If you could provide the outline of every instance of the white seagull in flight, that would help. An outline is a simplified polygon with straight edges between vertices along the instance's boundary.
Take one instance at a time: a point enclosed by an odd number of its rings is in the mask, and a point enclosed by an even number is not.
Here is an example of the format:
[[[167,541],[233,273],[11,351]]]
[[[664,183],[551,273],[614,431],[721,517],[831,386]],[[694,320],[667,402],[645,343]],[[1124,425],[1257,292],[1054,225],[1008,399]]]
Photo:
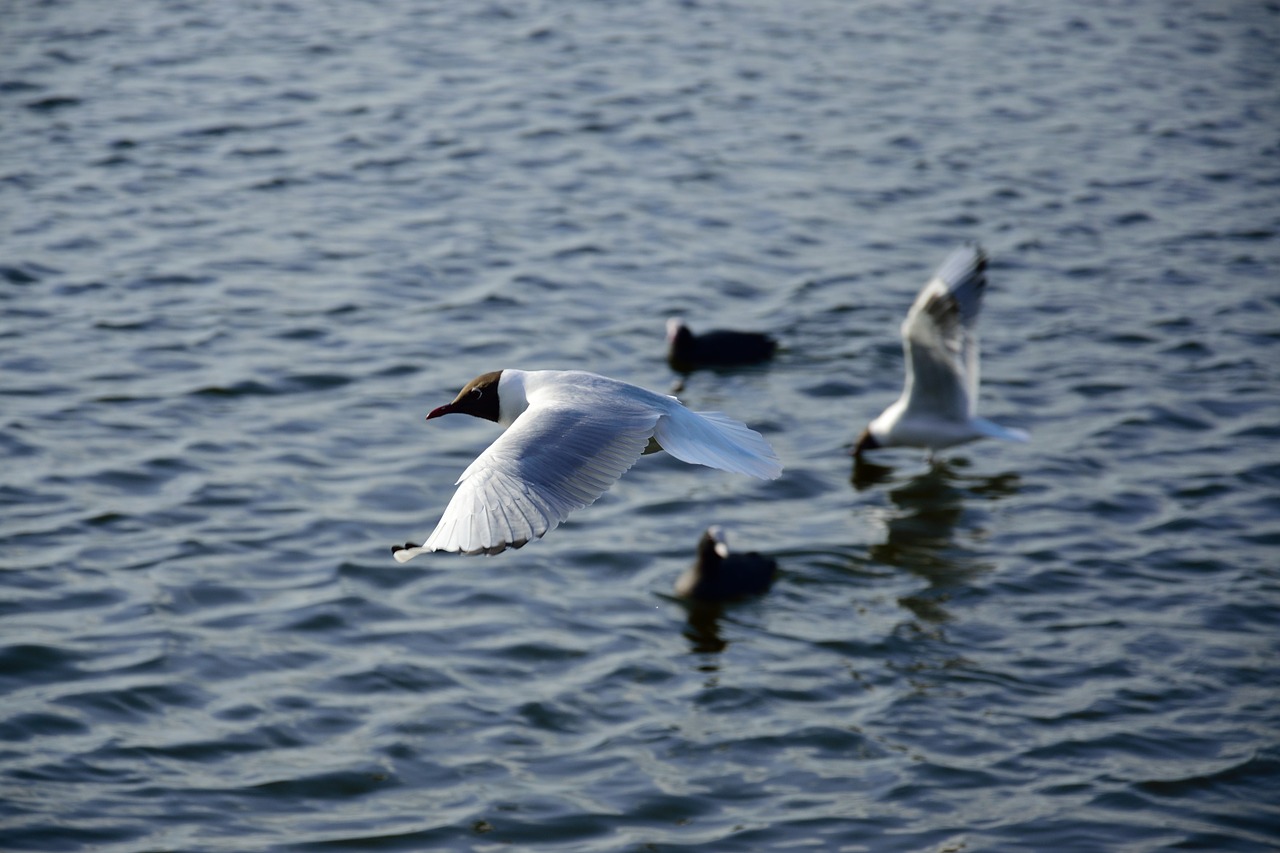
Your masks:
[[[483,374],[466,385],[452,402],[433,410],[426,419],[458,412],[496,422],[507,429],[460,475],[457,490],[434,531],[422,545],[411,543],[391,548],[399,563],[429,551],[495,554],[541,537],[577,510],[591,504],[645,453],[663,450],[683,461],[768,479],[778,478],[783,468],[771,447],[760,434],[718,412],[692,412],[677,400],[627,383],[583,371],[527,371],[508,369]]]
[[[1028,432],[1003,426],[976,415],[979,381],[979,348],[975,328],[986,284],[986,255],[978,246],[964,246],[952,252],[920,292],[901,327],[905,354],[906,374],[903,394],[860,433],[853,454],[859,457],[867,450],[883,447],[906,446],[927,448],[931,452],[986,437],[1017,441],[1029,441]]]

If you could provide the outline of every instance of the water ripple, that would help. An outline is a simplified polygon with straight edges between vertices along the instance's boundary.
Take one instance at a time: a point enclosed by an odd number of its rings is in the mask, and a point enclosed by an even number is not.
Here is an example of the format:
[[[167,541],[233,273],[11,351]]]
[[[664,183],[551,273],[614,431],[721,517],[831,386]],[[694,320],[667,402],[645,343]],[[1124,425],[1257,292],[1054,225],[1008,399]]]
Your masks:
[[[0,191],[6,198],[0,265],[0,506],[0,816],[6,849],[715,849],[1272,849],[1280,839],[1266,793],[1276,772],[1277,433],[1276,268],[1275,10],[1255,3],[1214,11],[1160,7],[1035,9],[813,3],[800,18],[781,8],[652,3],[551,7],[385,4],[363,16],[277,6],[69,3],[16,5],[0,30]],[[770,329],[785,347],[767,367],[688,376],[678,394],[693,408],[725,410],[766,434],[788,467],[779,481],[755,482],[652,455],[545,541],[493,559],[389,560],[388,545],[428,533],[467,463],[498,434],[493,424],[422,421],[473,374],[502,367],[583,367],[669,391],[662,322],[678,312],[695,325]],[[983,414],[1030,429],[1030,445],[975,444],[929,459],[908,450],[849,459],[856,432],[900,392],[902,313],[946,250],[979,239],[994,257],[983,319]],[[775,589],[760,599],[706,608],[670,595],[709,523],[783,564]]]

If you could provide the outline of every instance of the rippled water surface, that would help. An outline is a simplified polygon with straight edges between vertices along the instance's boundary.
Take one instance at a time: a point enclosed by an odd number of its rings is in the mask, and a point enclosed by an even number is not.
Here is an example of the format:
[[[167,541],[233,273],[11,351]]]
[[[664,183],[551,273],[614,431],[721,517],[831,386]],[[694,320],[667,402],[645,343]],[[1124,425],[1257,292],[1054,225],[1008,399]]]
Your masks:
[[[995,3],[697,2],[285,3],[6,2],[0,24],[0,839],[3,850],[895,850],[1270,850],[1280,843],[1280,550],[1280,6],[1264,2]],[[723,410],[766,433],[788,470],[768,483],[652,456],[544,541],[491,559],[432,555],[397,566],[388,545],[428,534],[462,469],[497,433],[488,422],[421,419],[477,373],[503,367],[581,367],[665,391],[677,380],[663,361],[663,321],[678,312],[693,325],[771,329],[785,348],[768,367],[689,377],[680,396],[694,408]],[[858,430],[897,395],[902,368],[897,326],[918,287],[952,247],[980,240],[993,257],[983,322],[985,415],[1033,433],[1030,445],[977,444],[929,461],[915,452],[883,453],[856,470],[846,452]],[[715,611],[688,608],[669,593],[709,523],[783,564],[770,595]]]

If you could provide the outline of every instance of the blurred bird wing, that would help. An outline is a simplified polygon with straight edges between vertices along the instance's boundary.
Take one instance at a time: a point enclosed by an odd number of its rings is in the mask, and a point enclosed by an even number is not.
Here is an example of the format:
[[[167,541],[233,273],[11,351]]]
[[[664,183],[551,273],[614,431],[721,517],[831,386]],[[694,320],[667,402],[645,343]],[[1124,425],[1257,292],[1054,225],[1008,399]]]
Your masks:
[[[927,412],[950,420],[968,420],[976,412],[979,378],[979,348],[975,328],[986,284],[986,258],[981,249],[968,245],[952,253],[918,295],[901,327],[906,363],[905,395],[908,410],[918,413]]]

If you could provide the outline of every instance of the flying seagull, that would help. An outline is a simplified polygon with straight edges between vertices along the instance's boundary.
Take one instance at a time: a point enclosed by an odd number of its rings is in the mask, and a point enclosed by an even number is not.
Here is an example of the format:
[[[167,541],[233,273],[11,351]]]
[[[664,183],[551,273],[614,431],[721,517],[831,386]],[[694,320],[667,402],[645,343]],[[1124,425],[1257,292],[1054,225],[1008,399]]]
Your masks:
[[[645,453],[663,450],[682,461],[767,479],[778,478],[783,468],[771,447],[760,434],[718,412],[692,412],[676,399],[621,381],[582,371],[529,371],[506,369],[483,374],[467,384],[452,402],[431,411],[428,420],[452,413],[467,414],[501,424],[507,429],[462,473],[455,493],[434,531],[422,545],[411,543],[391,548],[399,563],[429,551],[495,554],[541,537],[577,510],[591,504]]]
[[[883,447],[912,446],[935,451],[986,437],[1017,441],[1029,441],[1029,435],[1023,430],[1005,427],[977,416],[979,376],[979,348],[975,328],[985,287],[987,258],[979,246],[964,246],[952,252],[918,295],[901,327],[905,354],[906,376],[902,395],[861,431],[853,454],[859,457],[867,450]]]

